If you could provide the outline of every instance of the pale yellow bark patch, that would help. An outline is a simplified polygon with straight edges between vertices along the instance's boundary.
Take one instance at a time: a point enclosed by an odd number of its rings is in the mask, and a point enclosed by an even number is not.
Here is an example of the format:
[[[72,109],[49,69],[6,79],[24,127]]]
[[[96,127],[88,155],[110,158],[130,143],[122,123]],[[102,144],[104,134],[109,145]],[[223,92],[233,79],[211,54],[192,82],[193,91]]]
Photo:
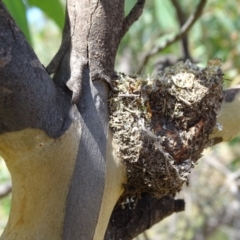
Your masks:
[[[34,129],[25,129],[17,132],[5,133],[0,135],[0,154],[4,159],[11,174],[13,186],[11,211],[7,225],[0,240],[21,240],[26,239],[33,240],[58,240],[62,239],[62,235],[65,211],[65,204],[77,154],[81,135],[81,130],[80,123],[76,120],[60,138],[54,139],[47,136],[42,130]]]
[[[221,138],[223,142],[224,141],[229,141],[234,138],[238,136],[240,133],[240,92],[238,92],[235,96],[233,100],[234,101],[229,102],[223,101],[220,112],[217,118],[217,126],[214,131],[214,133],[210,136],[211,140],[213,138]]]
[[[112,134],[109,129],[108,138],[107,148],[106,163],[106,172],[105,187],[103,196],[102,203],[97,225],[94,236],[93,240],[103,240],[105,233],[111,214],[116,203],[123,191],[123,185],[126,181],[126,175],[125,168],[120,159],[115,155],[116,144],[114,144]]]

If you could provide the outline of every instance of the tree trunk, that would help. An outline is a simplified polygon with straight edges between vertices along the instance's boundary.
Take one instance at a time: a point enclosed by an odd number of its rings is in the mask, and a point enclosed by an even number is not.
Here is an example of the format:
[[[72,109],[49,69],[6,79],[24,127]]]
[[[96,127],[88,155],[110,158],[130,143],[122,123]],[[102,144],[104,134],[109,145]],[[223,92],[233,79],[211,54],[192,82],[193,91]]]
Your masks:
[[[124,15],[123,10],[123,1],[75,1],[69,0],[67,4],[67,26],[65,30],[64,40],[67,44],[57,67],[53,82],[48,73],[41,64],[1,2],[0,3],[0,30],[1,34],[0,43],[0,111],[1,115],[0,130],[0,153],[5,160],[12,177],[13,187],[13,196],[10,217],[1,239],[38,239],[103,239],[106,228],[113,208],[122,190],[122,183],[124,179],[123,167],[112,159],[111,141],[107,144],[108,132],[108,113],[107,100],[110,81],[113,75],[116,51],[121,38]],[[67,81],[69,88],[73,94],[64,86]],[[112,164],[106,165],[106,155],[107,161]]]

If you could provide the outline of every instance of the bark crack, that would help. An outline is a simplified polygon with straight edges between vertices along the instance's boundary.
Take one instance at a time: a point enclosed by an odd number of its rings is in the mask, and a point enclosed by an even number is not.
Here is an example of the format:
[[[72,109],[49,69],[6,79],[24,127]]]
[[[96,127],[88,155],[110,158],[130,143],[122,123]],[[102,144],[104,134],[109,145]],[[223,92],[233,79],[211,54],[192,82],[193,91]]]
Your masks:
[[[90,22],[89,20],[90,25],[87,36],[87,57],[89,60],[89,54],[88,56],[89,52],[88,49],[89,37],[92,27],[92,20],[93,16],[97,9],[99,4],[99,0],[95,1],[94,0],[92,8],[93,10],[90,15],[90,20],[89,18]]]
[[[85,68],[90,65],[89,62],[90,57],[89,54],[90,54],[89,47],[89,39],[92,27],[92,20],[93,16],[97,9],[99,5],[99,0],[93,2],[93,6],[89,9],[90,16],[87,21],[88,28],[87,29],[85,33],[82,37],[78,37],[75,32],[79,33],[81,26],[77,26],[78,22],[77,16],[76,5],[74,5],[74,20],[73,18],[74,25],[72,31],[73,31],[72,36],[72,41],[71,62],[70,66],[77,66],[72,69],[71,70],[71,76],[70,78],[67,82],[67,87],[73,92],[72,97],[72,104],[75,104],[79,101],[82,89],[82,79],[83,73]],[[81,24],[81,20],[79,23]]]

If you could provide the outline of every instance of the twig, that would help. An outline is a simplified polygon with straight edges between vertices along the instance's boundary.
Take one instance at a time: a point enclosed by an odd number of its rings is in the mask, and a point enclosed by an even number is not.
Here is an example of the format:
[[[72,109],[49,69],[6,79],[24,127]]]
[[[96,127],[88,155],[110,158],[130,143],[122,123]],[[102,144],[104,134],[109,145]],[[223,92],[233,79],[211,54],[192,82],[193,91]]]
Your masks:
[[[123,23],[122,32],[122,38],[129,29],[134,22],[138,20],[138,19],[141,15],[142,14],[145,3],[145,0],[138,0],[130,12],[125,18]]]
[[[67,8],[66,7],[65,23],[63,32],[62,36],[62,40],[61,45],[58,51],[50,62],[46,68],[46,69],[49,74],[50,75],[56,72],[57,69],[66,53],[70,45],[71,38],[70,37],[70,25]]]
[[[194,13],[190,15],[190,16],[183,26],[181,28],[179,32],[175,35],[167,40],[163,44],[152,49],[150,52],[146,53],[141,62],[137,71],[137,75],[141,73],[143,68],[149,60],[150,58],[151,57],[163,50],[183,37],[190,29],[196,21],[201,15],[203,9],[206,4],[207,0],[201,0],[196,9]]]
[[[8,195],[12,190],[12,185],[9,181],[8,183],[3,183],[5,184],[0,185],[0,199]]]
[[[176,10],[177,16],[181,27],[182,26],[183,26],[186,20],[186,18],[185,14],[182,9],[180,3],[179,5],[179,1],[177,0],[171,0],[172,3]]]
[[[178,0],[171,0],[174,7],[175,7],[178,19],[181,28],[183,26],[186,20],[186,15],[181,6]],[[182,38],[181,40],[182,54],[182,59],[192,59],[189,52],[188,43],[188,37],[186,33]]]

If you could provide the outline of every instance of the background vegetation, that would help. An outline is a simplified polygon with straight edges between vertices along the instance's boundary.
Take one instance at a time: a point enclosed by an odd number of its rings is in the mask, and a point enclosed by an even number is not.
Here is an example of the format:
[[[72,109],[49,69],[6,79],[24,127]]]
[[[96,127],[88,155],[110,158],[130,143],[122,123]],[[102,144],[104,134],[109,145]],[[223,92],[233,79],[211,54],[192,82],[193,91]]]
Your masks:
[[[151,240],[168,239],[184,240],[191,239],[197,240],[206,239],[212,240],[239,239],[240,233],[240,150],[239,146],[240,138],[228,143],[223,143],[207,151],[199,162],[197,168],[192,171],[190,178],[190,186],[185,188],[177,197],[186,199],[186,211],[169,217],[150,230],[138,237],[139,240],[147,239]],[[201,65],[205,65],[208,59],[221,58],[223,63],[222,67],[225,74],[225,87],[234,86],[240,82],[240,39],[239,35],[240,29],[239,15],[240,11],[240,2],[236,0],[209,0],[200,19],[194,25],[187,36],[190,56],[194,61]],[[176,14],[176,10],[171,0],[148,0],[143,14],[126,35],[121,43],[118,53],[116,64],[116,70],[129,74],[135,74],[138,70],[144,55],[150,52],[154,47],[162,45],[168,39],[178,32],[180,28],[179,20]],[[42,64],[46,66],[56,52],[61,42],[61,35],[64,19],[64,1],[58,0],[22,0],[16,1],[4,0],[7,7],[24,33],[26,37],[40,59]],[[176,42],[153,56],[149,60],[140,71],[142,75],[153,74],[166,59],[182,58],[184,54],[181,47],[181,42]],[[11,194],[0,198],[0,233],[5,226],[10,208]],[[179,1],[187,18],[194,11],[199,1],[195,0]],[[10,181],[10,176],[3,160],[0,159],[0,188]],[[136,1],[132,0],[126,0],[126,14]]]

